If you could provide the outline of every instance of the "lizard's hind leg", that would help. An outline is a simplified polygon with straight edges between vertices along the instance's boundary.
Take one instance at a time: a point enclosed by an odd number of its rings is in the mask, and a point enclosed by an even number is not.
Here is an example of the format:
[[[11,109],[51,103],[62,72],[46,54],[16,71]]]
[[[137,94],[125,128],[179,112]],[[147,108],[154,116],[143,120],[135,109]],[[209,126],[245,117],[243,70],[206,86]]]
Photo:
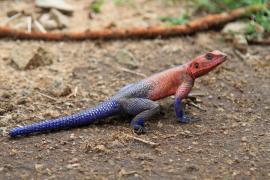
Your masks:
[[[149,119],[160,111],[160,105],[156,102],[152,101],[148,99],[140,98],[131,98],[127,99],[119,100],[122,107],[125,112],[131,115],[132,115],[136,116],[132,119],[131,124],[132,127],[136,133],[143,133],[145,132],[144,125],[144,121]]]

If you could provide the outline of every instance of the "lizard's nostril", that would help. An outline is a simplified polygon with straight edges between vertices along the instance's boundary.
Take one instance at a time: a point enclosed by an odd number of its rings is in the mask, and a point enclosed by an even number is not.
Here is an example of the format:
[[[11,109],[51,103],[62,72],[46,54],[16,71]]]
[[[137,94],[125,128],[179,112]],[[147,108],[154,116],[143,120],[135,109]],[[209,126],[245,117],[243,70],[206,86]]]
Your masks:
[[[221,55],[224,60],[228,59],[227,58],[227,54],[223,53]]]

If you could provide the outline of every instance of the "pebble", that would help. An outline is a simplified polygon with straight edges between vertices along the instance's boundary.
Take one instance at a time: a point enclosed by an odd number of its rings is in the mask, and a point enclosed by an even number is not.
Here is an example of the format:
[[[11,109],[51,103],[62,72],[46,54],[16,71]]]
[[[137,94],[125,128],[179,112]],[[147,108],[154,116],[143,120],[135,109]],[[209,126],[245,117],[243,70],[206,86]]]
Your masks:
[[[240,51],[244,53],[246,53],[248,48],[248,42],[244,35],[237,34],[239,35],[235,35],[233,38],[233,46]]]
[[[139,67],[139,63],[132,53],[126,50],[120,50],[118,51],[117,52],[115,56],[116,60],[119,64],[120,64],[125,66],[130,69],[135,69]]]
[[[79,162],[79,159],[78,158],[74,158],[69,161],[67,162],[71,163],[75,163]]]
[[[70,139],[73,140],[75,139],[75,134],[73,132],[70,136]]]
[[[66,167],[69,169],[74,169],[80,167],[80,164],[79,163],[76,163],[72,164],[68,164]]]
[[[36,171],[41,172],[44,170],[44,165],[42,164],[35,164],[35,167]]]
[[[199,171],[199,166],[195,165],[190,165],[186,167],[185,170],[190,173],[190,172],[194,172]]]
[[[245,34],[248,28],[249,24],[245,22],[241,22],[237,21],[237,22],[228,23],[222,30],[222,33],[226,35],[244,34]]]
[[[139,154],[137,157],[137,159],[142,160],[153,160],[154,158],[151,154],[147,153],[149,154]]]
[[[241,138],[242,143],[243,142],[247,142],[248,141],[247,136],[246,138],[245,136]]]
[[[56,57],[56,56],[44,48],[40,46],[26,46],[28,47],[22,46],[20,46],[13,49],[12,48],[11,54],[10,56],[12,61],[15,63],[18,68],[18,69],[23,70],[28,69],[32,69],[36,68],[40,66],[44,66],[52,64],[55,61]]]
[[[69,95],[72,91],[70,87],[64,79],[60,78],[43,78],[45,79],[41,79],[37,86],[42,89],[46,90],[51,96],[58,97],[63,97]]]
[[[74,9],[71,5],[67,3],[63,0],[36,0],[35,2],[36,6],[42,8],[47,9],[54,8],[67,13],[73,13]]]
[[[63,14],[59,11],[55,9],[52,9],[50,12],[51,18],[55,20],[57,22],[58,26],[58,28],[65,28],[69,26],[69,18]]]
[[[94,148],[98,151],[103,152],[107,151],[106,147],[103,145],[98,145]]]
[[[120,142],[117,140],[115,140],[113,141],[111,146],[117,148],[121,148],[125,146]]]
[[[58,29],[58,24],[56,20],[55,19],[51,19],[51,15],[48,13],[46,13],[42,15],[39,19],[39,21],[46,30],[51,30]]]

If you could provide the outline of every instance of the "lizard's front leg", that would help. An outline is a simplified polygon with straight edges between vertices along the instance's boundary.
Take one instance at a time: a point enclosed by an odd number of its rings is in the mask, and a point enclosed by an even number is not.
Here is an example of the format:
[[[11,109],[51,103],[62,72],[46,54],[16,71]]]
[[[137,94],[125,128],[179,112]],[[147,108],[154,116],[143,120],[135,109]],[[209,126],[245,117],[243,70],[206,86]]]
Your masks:
[[[124,99],[120,100],[120,103],[125,112],[131,115],[132,115],[136,116],[132,119],[131,124],[132,127],[136,133],[144,133],[145,131],[144,125],[144,121],[149,119],[160,111],[160,107],[158,103],[150,100],[149,99],[139,98],[130,98],[128,99]]]
[[[188,117],[184,115],[184,111],[182,105],[182,99],[186,98],[191,90],[193,86],[194,82],[194,80],[190,78],[189,78],[186,80],[181,84],[176,92],[175,97],[175,103],[174,108],[175,106],[175,111],[176,115],[179,120],[179,122],[183,123],[187,123],[191,122],[191,118]]]

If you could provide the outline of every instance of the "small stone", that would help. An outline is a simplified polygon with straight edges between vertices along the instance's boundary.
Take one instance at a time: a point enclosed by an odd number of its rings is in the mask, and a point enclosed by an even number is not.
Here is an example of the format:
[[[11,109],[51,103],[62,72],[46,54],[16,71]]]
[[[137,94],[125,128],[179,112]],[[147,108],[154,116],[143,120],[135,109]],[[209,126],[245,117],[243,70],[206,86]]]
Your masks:
[[[19,152],[15,149],[11,149],[10,154],[9,152],[10,156],[14,156]]]
[[[96,150],[100,152],[104,152],[107,151],[106,147],[103,145],[97,145],[95,148]]]
[[[124,147],[124,145],[120,142],[117,140],[115,140],[113,141],[111,146],[113,147],[120,148]]]
[[[135,69],[139,67],[139,63],[136,59],[132,53],[126,50],[119,50],[116,54],[115,58],[118,63],[123,65],[126,66],[131,69]]]
[[[233,44],[235,48],[242,52],[246,53],[247,51],[248,46],[248,42],[244,35],[235,35],[233,39]]]
[[[75,169],[81,166],[80,165],[79,163],[75,163],[73,164],[68,164],[66,167],[69,169]]]
[[[19,69],[23,70],[28,69],[32,69],[36,68],[40,66],[44,66],[52,64],[56,58],[55,55],[48,51],[42,47],[39,46],[35,47],[36,46],[32,47],[26,46],[28,47],[22,46],[20,46],[13,49],[10,56],[11,56],[12,61],[16,64]]]
[[[63,97],[69,95],[72,91],[70,87],[64,79],[60,78],[55,78],[47,77],[40,79],[40,80],[37,85],[37,87],[41,89],[47,91],[45,92],[51,95],[51,96],[58,97]]]
[[[154,158],[151,154],[147,153],[149,154],[139,154],[137,157],[137,159],[142,160],[153,160]]]
[[[222,29],[222,33],[226,35],[244,34],[247,32],[249,24],[245,22],[231,22],[233,23],[229,23]]]
[[[68,17],[63,14],[59,11],[55,9],[52,9],[50,12],[51,18],[55,20],[57,22],[58,26],[58,28],[65,28],[69,26],[69,21]]]
[[[247,142],[248,141],[247,136],[246,138],[245,136],[241,138],[242,143],[243,142]]]
[[[35,164],[35,168],[37,172],[42,172],[44,169],[44,165],[42,164]]]
[[[51,15],[47,13],[45,14],[43,14],[39,19],[39,21],[46,30],[51,30],[58,29],[58,24],[56,20],[55,19],[51,19]]]
[[[162,128],[163,126],[163,124],[159,121],[157,125],[158,128]]]
[[[199,171],[199,167],[196,165],[191,165],[187,166],[185,170],[187,171],[185,172],[190,172],[188,173]]]
[[[37,7],[48,9],[54,8],[67,13],[71,13],[75,10],[74,9],[71,5],[67,3],[63,0],[36,0],[35,3]]]
[[[80,160],[78,158],[74,158],[70,160],[69,163],[76,163]]]
[[[70,136],[70,139],[74,140],[75,138],[75,134],[73,132]]]

